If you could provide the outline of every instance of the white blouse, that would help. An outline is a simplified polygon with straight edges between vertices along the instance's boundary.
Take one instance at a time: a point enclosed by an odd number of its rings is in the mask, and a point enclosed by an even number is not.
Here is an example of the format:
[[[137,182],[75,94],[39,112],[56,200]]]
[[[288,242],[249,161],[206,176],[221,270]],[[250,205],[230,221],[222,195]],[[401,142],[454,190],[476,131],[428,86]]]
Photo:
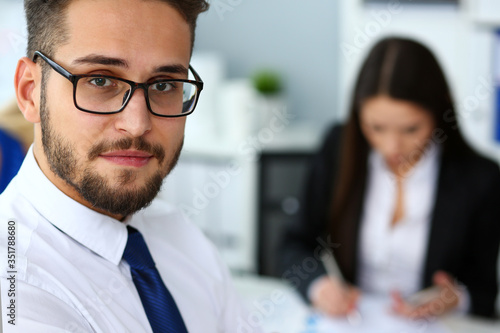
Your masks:
[[[377,294],[386,294],[395,290],[399,291],[404,295],[409,295],[421,289],[432,213],[435,198],[439,164],[440,150],[436,144],[430,144],[418,162],[404,178],[403,183],[404,217],[393,227],[391,223],[395,209],[397,193],[397,182],[395,176],[388,168],[383,157],[376,150],[370,153],[368,163],[368,176],[361,222],[358,265],[358,283],[362,291]]]

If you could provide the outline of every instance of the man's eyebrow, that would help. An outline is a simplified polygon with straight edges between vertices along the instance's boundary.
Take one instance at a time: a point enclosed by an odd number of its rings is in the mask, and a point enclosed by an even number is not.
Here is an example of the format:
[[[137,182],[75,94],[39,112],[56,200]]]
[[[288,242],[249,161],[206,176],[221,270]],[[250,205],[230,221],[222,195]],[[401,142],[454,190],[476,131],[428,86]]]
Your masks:
[[[92,54],[86,56],[75,59],[72,63],[73,65],[88,64],[108,65],[113,66],[127,68],[129,67],[128,62],[125,60],[120,58],[116,58],[104,56],[102,55]]]
[[[82,57],[73,60],[72,65],[90,64],[105,65],[127,68],[129,68],[129,65],[127,61],[123,59],[94,54],[93,54]],[[174,64],[170,65],[165,65],[156,67],[153,72],[156,73],[168,73],[177,74],[188,75],[188,68],[180,64]]]
[[[173,65],[168,65],[160,66],[154,69],[154,73],[166,73],[177,74],[188,75],[188,70],[185,66],[178,64],[171,64]]]

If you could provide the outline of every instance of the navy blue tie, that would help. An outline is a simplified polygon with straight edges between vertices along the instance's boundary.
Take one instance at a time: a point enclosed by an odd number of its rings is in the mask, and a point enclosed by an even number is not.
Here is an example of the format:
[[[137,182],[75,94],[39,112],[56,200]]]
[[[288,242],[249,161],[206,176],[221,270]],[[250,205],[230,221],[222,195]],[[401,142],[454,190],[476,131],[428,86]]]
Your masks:
[[[130,267],[133,280],[141,299],[142,303],[151,326],[154,333],[187,333],[186,327],[174,299],[164,284],[161,278],[142,235],[138,230],[128,225],[128,240],[124,252],[123,257],[128,263]]]

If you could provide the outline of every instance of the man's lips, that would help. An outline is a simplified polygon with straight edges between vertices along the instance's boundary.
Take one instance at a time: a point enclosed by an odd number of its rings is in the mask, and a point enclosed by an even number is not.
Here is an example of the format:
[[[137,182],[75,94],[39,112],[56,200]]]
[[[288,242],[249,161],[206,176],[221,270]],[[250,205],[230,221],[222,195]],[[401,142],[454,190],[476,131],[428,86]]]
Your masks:
[[[141,151],[131,150],[122,150],[118,151],[107,152],[99,155],[101,157],[105,159],[110,162],[120,165],[126,166],[139,167],[145,166],[154,155]]]

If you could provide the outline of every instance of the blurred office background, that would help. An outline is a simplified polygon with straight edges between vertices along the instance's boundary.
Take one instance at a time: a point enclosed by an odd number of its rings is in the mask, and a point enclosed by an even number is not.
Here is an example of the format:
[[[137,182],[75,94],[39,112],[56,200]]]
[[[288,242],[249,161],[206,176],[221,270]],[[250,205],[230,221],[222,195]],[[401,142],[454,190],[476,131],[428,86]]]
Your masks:
[[[200,226],[215,243],[234,272],[248,272],[276,276],[275,263],[276,246],[283,226],[292,218],[300,204],[299,195],[308,159],[316,148],[326,127],[333,122],[342,120],[347,112],[353,81],[361,62],[372,44],[388,34],[414,37],[431,47],[443,65],[459,111],[461,129],[472,145],[485,154],[500,161],[500,144],[495,139],[496,110],[500,102],[496,100],[496,88],[500,83],[500,43],[497,31],[500,27],[500,2],[496,0],[386,0],[211,0],[212,8],[199,19],[193,65],[206,83],[198,110],[188,119],[185,148],[179,164],[167,181],[161,196],[177,205],[187,216]],[[24,55],[26,39],[21,0],[0,0],[0,105],[7,103],[13,96],[13,75],[17,59]],[[256,77],[271,85],[270,94],[264,94],[255,88]]]

